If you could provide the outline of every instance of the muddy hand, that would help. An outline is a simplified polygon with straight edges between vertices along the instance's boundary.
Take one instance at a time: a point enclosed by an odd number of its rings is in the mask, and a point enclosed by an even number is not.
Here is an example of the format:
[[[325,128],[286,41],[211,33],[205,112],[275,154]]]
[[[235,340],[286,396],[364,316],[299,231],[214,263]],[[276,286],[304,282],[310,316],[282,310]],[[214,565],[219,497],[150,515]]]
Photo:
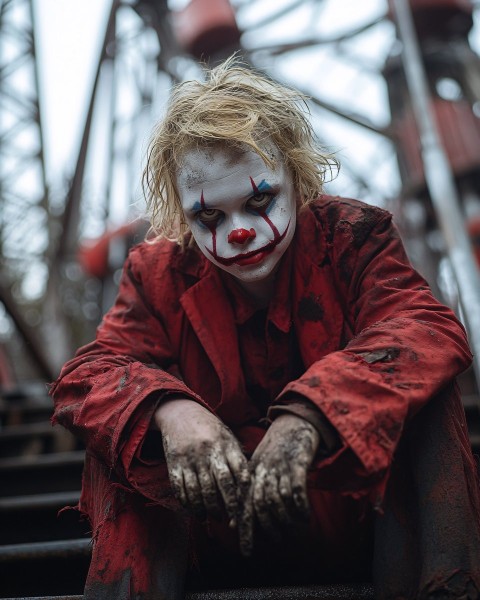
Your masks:
[[[213,414],[194,401],[186,399],[176,399],[165,402],[157,409],[154,416],[155,423],[162,434],[164,450],[171,484],[177,498],[184,507],[202,517],[207,513],[218,517],[221,513],[223,504],[232,525],[236,523],[239,510],[241,491],[249,488],[250,480],[247,462],[237,441],[230,430]]]
[[[307,493],[307,471],[311,464],[317,450],[320,438],[316,428],[305,420],[295,415],[285,414],[276,418],[252,456],[250,463],[250,469],[252,476],[252,484],[251,499],[254,513],[260,525],[276,540],[279,536],[279,522],[288,525],[298,519],[307,520],[310,511]]]

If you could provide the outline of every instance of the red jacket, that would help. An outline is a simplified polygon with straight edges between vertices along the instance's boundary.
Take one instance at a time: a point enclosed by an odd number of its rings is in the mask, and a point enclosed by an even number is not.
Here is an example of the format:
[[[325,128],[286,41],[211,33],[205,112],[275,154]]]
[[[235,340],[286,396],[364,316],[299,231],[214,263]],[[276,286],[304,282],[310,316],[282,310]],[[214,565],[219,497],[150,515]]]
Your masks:
[[[294,328],[306,373],[288,384],[280,396],[292,390],[314,402],[342,437],[344,448],[319,465],[323,484],[355,496],[368,494],[373,503],[381,501],[392,459],[406,421],[471,363],[465,332],[450,309],[438,303],[423,280],[410,266],[389,212],[352,200],[324,196],[301,212],[291,248],[293,267],[291,275],[280,268],[279,278],[290,277],[290,309],[285,326]],[[142,461],[139,456],[154,408],[164,392],[182,393],[211,409],[235,431],[258,416],[245,388],[232,309],[218,271],[197,249],[182,250],[178,245],[167,241],[136,245],[126,262],[117,300],[101,324],[95,341],[79,350],[75,358],[66,364],[52,390],[55,403],[55,420],[84,438],[88,451],[116,473],[119,481],[155,502],[168,505],[172,500],[164,461]],[[83,504],[88,512],[91,499],[89,486],[84,483]],[[89,481],[87,464],[84,482]]]
[[[389,524],[409,503],[403,479],[397,475],[411,459],[405,458],[405,445],[401,445],[392,461],[407,420],[443,389],[446,411],[440,419],[439,401],[433,401],[413,423],[404,439],[431,440],[414,458],[413,471],[419,470],[419,507],[432,506],[421,522],[442,524],[440,536],[429,536],[427,526],[418,543],[436,540],[423,564],[420,586],[441,585],[460,567],[480,580],[478,557],[480,538],[478,484],[461,407],[451,392],[451,381],[470,364],[471,358],[463,328],[449,309],[436,302],[423,279],[411,268],[388,212],[351,200],[324,196],[300,213],[294,239],[281,262],[269,311],[279,331],[292,331],[306,372],[287,384],[272,404],[289,401],[291,390],[313,402],[337,431],[344,445],[332,456],[319,460],[308,476],[313,509],[331,530],[328,544],[337,544],[340,557],[356,544],[360,530],[358,505],[340,495],[369,499],[375,507],[382,503],[390,474],[393,484],[389,486],[377,557],[387,556],[379,582],[381,598],[402,597],[417,566],[408,563],[417,556],[413,548],[398,549],[417,533],[392,538]],[[135,246],[126,262],[117,300],[99,328],[96,340],[78,351],[51,388],[55,403],[54,419],[84,438],[87,448],[80,509],[90,517],[95,541],[85,597],[129,598],[141,593],[147,598],[159,597],[156,585],[161,539],[170,539],[170,513],[153,505],[176,508],[162,455],[160,434],[148,430],[153,411],[164,395],[178,392],[210,408],[230,427],[247,450],[252,451],[266,430],[257,424],[263,415],[248,394],[237,335],[238,300],[234,311],[231,294],[218,271],[196,248],[183,250],[173,243],[163,241]],[[448,495],[448,504],[431,502],[434,489],[443,494],[450,484],[458,493]],[[453,545],[450,517],[455,514],[458,527]],[[383,540],[398,551],[384,553]],[[451,468],[442,460],[457,457]],[[407,578],[398,585],[398,571]],[[405,564],[399,569],[399,551]]]

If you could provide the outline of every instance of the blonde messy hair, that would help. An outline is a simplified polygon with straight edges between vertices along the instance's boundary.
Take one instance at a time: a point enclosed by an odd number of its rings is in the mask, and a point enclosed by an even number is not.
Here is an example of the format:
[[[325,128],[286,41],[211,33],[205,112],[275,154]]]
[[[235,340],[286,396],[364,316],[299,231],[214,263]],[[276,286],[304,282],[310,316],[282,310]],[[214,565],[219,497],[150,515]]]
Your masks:
[[[324,152],[316,141],[309,119],[305,95],[272,81],[265,76],[241,66],[234,56],[212,70],[206,70],[206,81],[186,81],[173,88],[165,116],[154,129],[147,153],[147,163],[143,173],[142,183],[151,222],[150,236],[165,237],[183,243],[188,227],[184,221],[182,208],[176,184],[176,174],[185,152],[193,148],[225,143],[235,148],[248,148],[256,152],[271,169],[276,165],[274,160],[261,146],[271,140],[279,150],[292,177],[295,188],[299,193],[302,206],[314,200],[322,190],[326,172],[338,168],[338,162],[332,155]]]

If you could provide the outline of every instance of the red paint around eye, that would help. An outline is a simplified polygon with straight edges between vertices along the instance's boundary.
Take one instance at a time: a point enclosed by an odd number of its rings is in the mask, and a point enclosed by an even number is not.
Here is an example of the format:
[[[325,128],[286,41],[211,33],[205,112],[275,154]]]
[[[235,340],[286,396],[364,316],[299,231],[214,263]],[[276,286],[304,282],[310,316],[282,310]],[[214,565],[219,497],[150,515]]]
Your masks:
[[[254,211],[267,222],[272,230],[274,237],[267,245],[259,249],[244,253],[228,258],[218,257],[216,249],[216,222],[210,223],[205,223],[212,235],[212,250],[205,246],[206,251],[219,263],[225,266],[236,264],[244,266],[258,263],[269,254],[274,251],[275,247],[283,241],[287,234],[290,225],[289,221],[282,235],[269,218],[266,212],[266,207]],[[247,232],[240,235],[240,239],[246,238],[246,234],[252,238],[252,230],[255,238],[257,236],[255,231],[252,227],[250,231],[244,230],[235,230],[226,238],[231,242],[230,236],[237,231]],[[260,193],[253,179],[250,177],[251,184],[254,194]],[[200,201],[203,210],[207,209],[202,190]]]
[[[205,223],[212,235],[212,252],[213,256],[216,256],[216,224],[217,223],[214,222],[210,223]],[[203,211],[206,209],[206,205],[204,199],[203,191],[202,189],[200,201],[200,203]]]
[[[274,236],[274,240],[278,240],[280,238],[280,234],[277,228],[273,223],[268,216],[266,212],[267,206],[260,208],[256,208],[255,210],[268,224],[271,228],[273,232]],[[254,194],[259,194],[260,192],[254,181],[252,177],[250,177],[250,180]]]
[[[249,231],[242,228],[234,230],[229,234],[227,239],[229,243],[234,243],[243,244],[250,239],[254,239],[256,236],[256,232],[252,227]]]

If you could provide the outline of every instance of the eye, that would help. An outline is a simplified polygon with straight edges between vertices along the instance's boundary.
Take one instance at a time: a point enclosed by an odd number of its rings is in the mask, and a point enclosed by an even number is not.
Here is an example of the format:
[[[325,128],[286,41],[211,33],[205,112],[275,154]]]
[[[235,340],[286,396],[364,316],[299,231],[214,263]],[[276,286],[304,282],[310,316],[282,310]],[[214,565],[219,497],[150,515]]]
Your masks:
[[[195,217],[202,223],[209,224],[214,222],[220,219],[222,214],[220,210],[216,209],[204,209],[196,213]]]
[[[247,201],[247,206],[252,209],[260,209],[266,207],[270,203],[274,196],[274,193],[260,192],[249,198],[248,203]]]

